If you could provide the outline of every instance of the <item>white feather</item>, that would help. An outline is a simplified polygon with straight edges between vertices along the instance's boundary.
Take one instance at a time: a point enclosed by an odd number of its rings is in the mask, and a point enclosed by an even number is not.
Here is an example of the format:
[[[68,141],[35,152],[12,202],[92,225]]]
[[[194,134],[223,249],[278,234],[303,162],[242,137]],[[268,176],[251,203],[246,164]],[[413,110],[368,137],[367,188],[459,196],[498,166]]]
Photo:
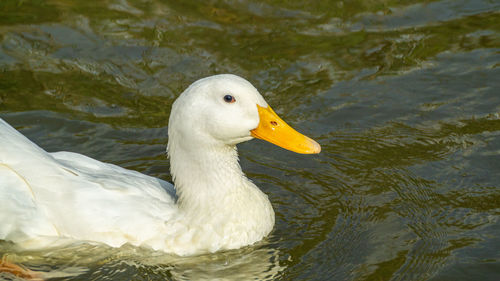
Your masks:
[[[256,127],[259,121],[256,104],[267,106],[263,98],[248,81],[233,75],[219,75],[200,80],[192,84],[174,103],[169,122],[168,154],[178,198],[176,203],[174,187],[165,181],[95,160],[79,154],[67,152],[47,153],[0,119],[0,239],[13,241],[24,247],[46,247],[59,240],[81,240],[96,241],[117,247],[127,243],[181,255],[189,255],[241,247],[259,241],[272,230],[274,223],[274,213],[267,196],[245,177],[239,165],[235,144],[251,139],[250,131]],[[238,103],[228,104],[222,99],[227,94],[233,95]]]

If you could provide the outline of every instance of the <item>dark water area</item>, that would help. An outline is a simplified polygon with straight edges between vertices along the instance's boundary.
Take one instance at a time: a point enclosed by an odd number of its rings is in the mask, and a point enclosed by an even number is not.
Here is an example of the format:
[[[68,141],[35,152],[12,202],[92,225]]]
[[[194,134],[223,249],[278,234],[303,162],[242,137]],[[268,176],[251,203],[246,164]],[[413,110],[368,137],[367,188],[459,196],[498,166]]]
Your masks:
[[[0,255],[41,273],[48,280],[500,280],[500,2],[490,0],[395,1],[192,1],[124,0],[86,1],[53,0],[0,1],[0,116],[47,151],[71,151],[170,181],[169,164],[165,154],[168,119],[172,102],[193,81],[212,74],[234,73],[251,81],[280,116],[298,130],[320,142],[323,151],[317,156],[298,155],[258,140],[238,145],[242,169],[269,197],[277,215],[273,233],[262,242],[238,250],[185,258],[127,245],[117,249],[89,242],[43,251],[22,251],[7,241],[0,242]]]

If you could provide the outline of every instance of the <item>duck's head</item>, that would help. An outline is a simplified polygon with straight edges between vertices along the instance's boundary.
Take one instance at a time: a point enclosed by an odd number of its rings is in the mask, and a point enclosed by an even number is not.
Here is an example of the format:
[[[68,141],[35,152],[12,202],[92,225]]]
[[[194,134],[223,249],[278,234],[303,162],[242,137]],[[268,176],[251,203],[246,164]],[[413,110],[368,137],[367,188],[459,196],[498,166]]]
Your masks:
[[[253,85],[244,79],[235,75],[223,74],[209,77],[196,81],[183,92],[173,104],[169,124],[169,139],[175,136],[180,145],[198,146],[203,144],[216,145],[228,145],[233,146],[238,143],[249,140],[255,137],[268,141],[283,148],[299,153],[308,154],[319,153],[321,149],[319,144],[313,140],[297,132],[282,120],[271,108]]]

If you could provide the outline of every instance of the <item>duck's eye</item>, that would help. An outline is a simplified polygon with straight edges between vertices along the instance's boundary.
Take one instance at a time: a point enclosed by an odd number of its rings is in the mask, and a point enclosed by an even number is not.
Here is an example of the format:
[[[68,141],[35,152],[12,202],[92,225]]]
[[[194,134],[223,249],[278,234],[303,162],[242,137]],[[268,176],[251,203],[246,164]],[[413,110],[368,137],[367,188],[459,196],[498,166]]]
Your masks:
[[[223,99],[224,99],[225,102],[230,103],[234,103],[236,101],[234,97],[231,95],[225,95]]]

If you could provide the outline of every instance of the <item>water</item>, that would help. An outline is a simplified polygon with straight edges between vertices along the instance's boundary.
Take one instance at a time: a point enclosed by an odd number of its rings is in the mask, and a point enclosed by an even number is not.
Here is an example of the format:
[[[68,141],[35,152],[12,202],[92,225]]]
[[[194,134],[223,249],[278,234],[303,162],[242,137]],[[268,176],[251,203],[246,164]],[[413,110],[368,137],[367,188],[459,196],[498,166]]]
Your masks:
[[[500,70],[500,4],[494,0],[390,1],[258,1],[216,2],[140,0],[88,1],[19,1],[3,0],[0,5],[0,116],[48,151],[69,150],[170,181],[166,156],[167,122],[172,102],[181,91],[196,79],[218,73],[235,73],[251,81],[286,122],[320,142],[323,150],[319,156],[297,155],[261,141],[252,141],[238,146],[244,171],[270,198],[276,213],[276,228],[266,240],[243,249],[185,259],[128,245],[117,249],[87,242],[45,251],[23,251],[6,242],[0,242],[0,253],[52,280],[243,280],[247,279],[288,280],[500,280]]]

